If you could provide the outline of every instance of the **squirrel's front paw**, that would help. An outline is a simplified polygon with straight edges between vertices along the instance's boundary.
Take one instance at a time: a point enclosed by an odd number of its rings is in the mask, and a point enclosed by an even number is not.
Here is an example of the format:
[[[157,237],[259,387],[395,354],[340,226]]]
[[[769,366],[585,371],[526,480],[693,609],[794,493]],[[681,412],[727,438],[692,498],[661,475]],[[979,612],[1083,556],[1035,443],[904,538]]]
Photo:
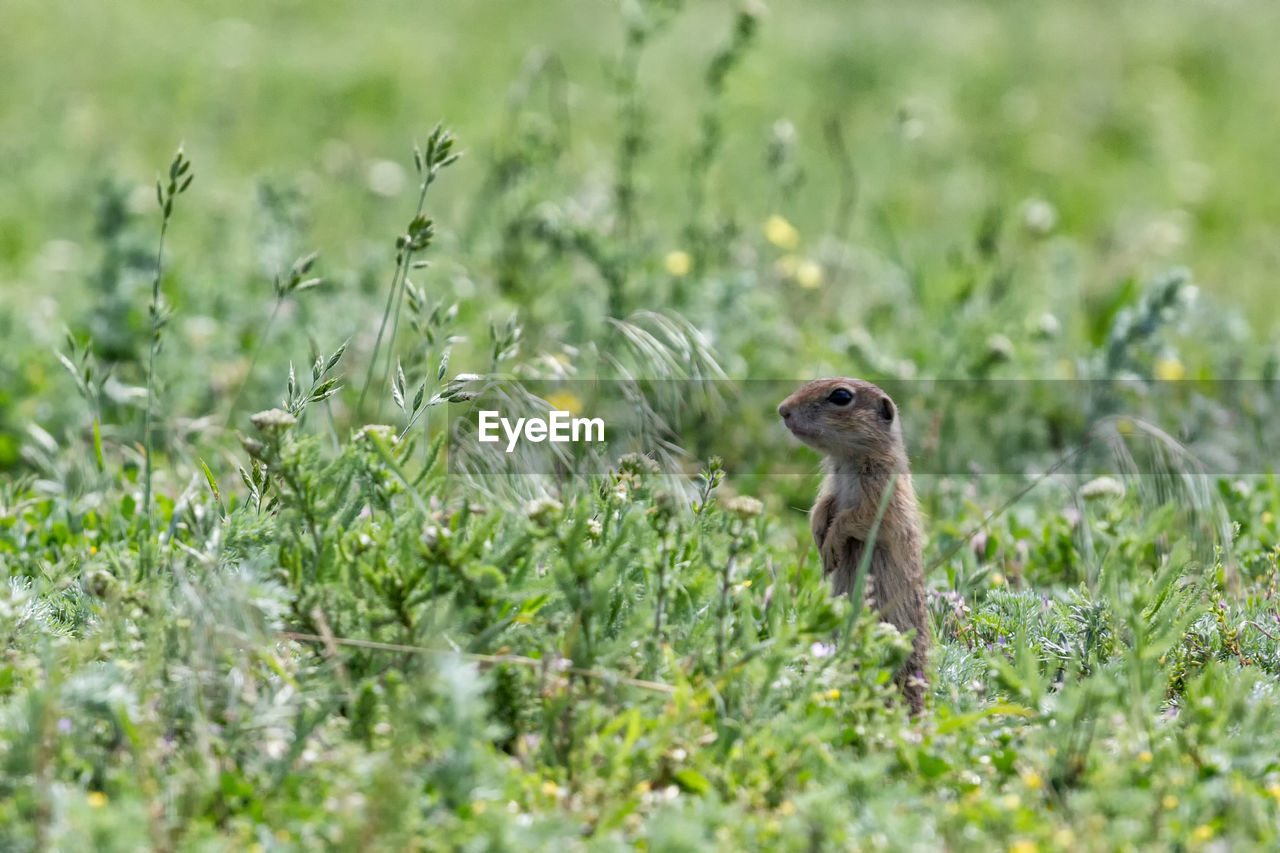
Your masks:
[[[839,570],[844,554],[843,542],[837,542],[834,537],[829,537],[819,549],[823,567],[824,577]]]

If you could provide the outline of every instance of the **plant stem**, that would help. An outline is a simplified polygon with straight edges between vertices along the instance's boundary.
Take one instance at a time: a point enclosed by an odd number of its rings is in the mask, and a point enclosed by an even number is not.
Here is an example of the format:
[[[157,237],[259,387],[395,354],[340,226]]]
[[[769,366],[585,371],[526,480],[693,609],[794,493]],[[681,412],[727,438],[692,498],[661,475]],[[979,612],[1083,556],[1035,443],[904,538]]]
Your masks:
[[[720,597],[716,641],[717,669],[723,669],[724,661],[729,592],[731,579],[736,562],[736,557],[739,544],[736,540],[731,549],[731,555],[725,563],[721,573]]]
[[[161,283],[163,268],[163,255],[169,217],[167,213],[163,217],[156,257],[151,306],[151,337],[147,376],[147,395],[144,416],[144,512],[147,538],[151,536],[153,529],[152,498],[153,458],[152,433],[153,418],[155,363],[159,345],[161,325],[160,310]]]
[[[356,412],[363,412],[364,404],[370,385],[386,327],[390,318],[393,302],[396,307],[396,317],[388,343],[387,364],[383,384],[389,374],[391,353],[398,324],[399,307],[404,291],[404,285],[411,262],[413,248],[407,244],[397,255],[397,264],[392,276],[383,315],[370,359],[360,397],[356,408]],[[413,219],[421,216],[429,186],[434,182],[437,170],[431,167],[423,179]]]

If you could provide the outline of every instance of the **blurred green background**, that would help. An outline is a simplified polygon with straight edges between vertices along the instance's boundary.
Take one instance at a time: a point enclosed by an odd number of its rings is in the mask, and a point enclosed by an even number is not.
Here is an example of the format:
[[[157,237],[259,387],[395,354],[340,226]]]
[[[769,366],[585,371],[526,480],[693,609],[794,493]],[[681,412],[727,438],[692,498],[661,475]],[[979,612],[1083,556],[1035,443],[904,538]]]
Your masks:
[[[1267,172],[1280,131],[1280,58],[1274,48],[1280,9],[1268,2],[891,3],[791,2],[768,5],[758,39],[725,90],[725,150],[711,182],[717,202],[758,221],[771,206],[761,167],[773,122],[788,118],[796,127],[805,188],[784,213],[805,234],[830,227],[839,199],[839,166],[825,141],[824,125],[838,119],[859,183],[854,235],[891,225],[903,252],[922,265],[937,263],[970,234],[985,210],[1044,198],[1058,214],[1058,228],[1091,248],[1082,277],[1091,289],[1106,288],[1128,275],[1177,260],[1193,269],[1203,290],[1243,304],[1258,331],[1270,332],[1278,315],[1271,282],[1280,254],[1280,201]],[[381,161],[407,164],[408,145],[441,119],[456,130],[470,157],[440,186],[434,213],[446,230],[479,187],[485,155],[504,131],[510,94],[531,54],[548,50],[563,66],[572,140],[567,154],[584,175],[608,165],[617,112],[610,74],[622,49],[622,18],[612,2],[177,2],[126,0],[110,3],[4,1],[0,77],[0,280],[5,300],[30,313],[39,294],[73,303],[91,260],[92,185],[113,174],[147,185],[180,141],[198,167],[191,214],[174,235],[176,258],[243,288],[238,248],[252,239],[253,186],[262,178],[288,182],[302,193],[330,268],[356,266],[372,238],[394,232],[405,212],[374,191],[393,193],[401,182]],[[642,58],[641,95],[657,133],[642,158],[651,199],[679,200],[700,112],[709,100],[701,81],[706,61],[727,40],[734,4],[691,2]]]

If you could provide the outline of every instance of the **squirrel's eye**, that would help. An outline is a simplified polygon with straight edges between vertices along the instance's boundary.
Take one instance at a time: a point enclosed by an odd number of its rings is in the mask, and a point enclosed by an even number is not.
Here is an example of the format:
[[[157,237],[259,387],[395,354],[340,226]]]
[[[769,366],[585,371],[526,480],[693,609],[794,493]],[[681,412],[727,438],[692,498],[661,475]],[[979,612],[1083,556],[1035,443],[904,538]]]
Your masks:
[[[827,399],[830,402],[838,406],[844,406],[849,404],[854,398],[853,392],[845,388],[837,388],[830,393]]]

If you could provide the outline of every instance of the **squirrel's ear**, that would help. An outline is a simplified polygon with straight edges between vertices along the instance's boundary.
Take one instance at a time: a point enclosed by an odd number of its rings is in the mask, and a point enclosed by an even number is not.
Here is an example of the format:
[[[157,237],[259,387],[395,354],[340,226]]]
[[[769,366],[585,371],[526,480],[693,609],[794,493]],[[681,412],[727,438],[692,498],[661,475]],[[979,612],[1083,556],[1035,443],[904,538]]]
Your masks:
[[[879,412],[882,418],[887,422],[892,422],[895,415],[894,403],[889,397],[885,396],[880,398],[879,403]]]

